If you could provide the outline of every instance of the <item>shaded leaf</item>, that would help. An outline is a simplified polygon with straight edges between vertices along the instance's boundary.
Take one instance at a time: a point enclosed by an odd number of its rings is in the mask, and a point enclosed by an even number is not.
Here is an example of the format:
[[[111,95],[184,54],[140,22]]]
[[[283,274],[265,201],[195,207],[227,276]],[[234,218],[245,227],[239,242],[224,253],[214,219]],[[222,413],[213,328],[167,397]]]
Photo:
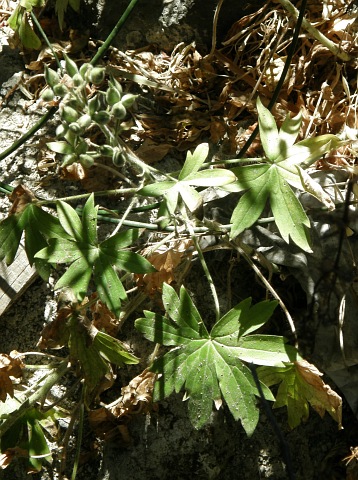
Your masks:
[[[258,376],[263,383],[268,386],[279,384],[277,395],[274,407],[275,409],[286,405],[288,413],[288,421],[291,428],[294,428],[307,420],[309,416],[309,404],[323,417],[326,410],[338,424],[341,429],[342,413],[342,398],[320,379],[322,374],[316,367],[304,360],[300,360],[291,365],[282,368],[260,367],[257,370]]]

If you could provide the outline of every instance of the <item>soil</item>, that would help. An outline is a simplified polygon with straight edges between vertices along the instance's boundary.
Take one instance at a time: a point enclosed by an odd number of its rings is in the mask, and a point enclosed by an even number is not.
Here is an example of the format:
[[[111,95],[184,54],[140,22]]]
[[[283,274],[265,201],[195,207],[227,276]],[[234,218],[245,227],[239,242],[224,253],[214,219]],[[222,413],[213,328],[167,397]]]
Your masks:
[[[197,432],[188,420],[186,404],[181,393],[159,403],[148,415],[134,416],[127,429],[132,443],[125,447],[119,436],[115,442],[102,444],[86,426],[77,480],[156,480],[215,479],[224,480],[285,479],[308,480],[358,478],[347,476],[347,468],[342,459],[352,454],[350,448],[357,446],[357,419],[344,399],[343,430],[338,430],[337,423],[327,414],[322,418],[312,410],[306,423],[291,431],[288,427],[286,413],[283,409],[273,410],[265,404],[261,405],[260,421],[252,437],[248,438],[240,424],[235,422],[225,407],[213,412],[210,424]],[[44,324],[53,318],[57,307],[52,288],[55,280],[51,277],[49,284],[38,278],[17,301],[1,317],[0,352],[19,351],[34,351]],[[24,68],[21,55],[7,46],[6,35],[1,37],[0,74],[2,106],[0,112],[1,137],[0,146],[2,150],[8,147],[37,121],[45,111],[39,104],[33,104],[18,89],[10,94]],[[25,145],[1,161],[0,180],[14,186],[21,183],[47,197],[68,195],[79,190],[77,184],[63,182],[55,175],[45,181],[38,168],[38,144],[43,136],[51,133],[56,119],[51,122]],[[250,269],[241,260],[232,276],[233,302],[239,301],[249,294],[260,299],[263,291]],[[191,288],[199,309],[203,315],[210,316],[210,305],[204,276],[198,263],[193,262],[187,288]],[[215,270],[216,280],[223,285],[221,298],[225,304],[226,281],[230,258],[227,253],[216,252],[208,258],[209,265]],[[290,290],[294,292],[292,307],[295,319],[302,322],[305,298],[305,293],[297,280],[291,278]],[[150,352],[149,346],[132,327],[129,319],[124,333],[136,353]],[[0,472],[0,480],[22,480],[28,477],[20,460]],[[34,480],[57,479],[56,473],[46,468],[43,472],[31,475]],[[133,375],[133,370],[125,369],[114,388],[118,391]],[[0,197],[0,213],[2,218],[8,213],[9,201],[4,197]],[[284,322],[283,315],[273,319],[273,325]],[[75,449],[74,445],[69,451],[69,464]],[[142,365],[134,368],[135,374],[140,373]],[[339,391],[329,378],[325,377],[326,381]]]

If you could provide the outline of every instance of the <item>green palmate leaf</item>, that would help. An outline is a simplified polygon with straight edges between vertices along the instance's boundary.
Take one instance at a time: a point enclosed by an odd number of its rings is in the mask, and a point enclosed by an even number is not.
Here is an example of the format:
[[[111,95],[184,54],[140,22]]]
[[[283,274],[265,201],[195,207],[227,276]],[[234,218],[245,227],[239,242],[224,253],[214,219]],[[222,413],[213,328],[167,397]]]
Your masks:
[[[41,48],[41,39],[37,36],[29,22],[28,18],[28,14],[24,13],[22,17],[20,25],[18,31],[20,39],[22,43],[26,48],[38,50]]]
[[[249,189],[241,198],[233,212],[231,218],[232,226],[230,235],[232,239],[255,223],[260,216],[265,207],[268,198],[270,194],[269,185],[267,182],[266,175],[258,178],[254,188]]]
[[[268,198],[279,231],[286,242],[290,239],[306,252],[311,252],[308,230],[310,223],[308,218],[301,205],[288,184],[294,187],[307,192],[314,196],[330,209],[334,209],[334,203],[331,199],[323,190],[299,165],[307,167],[333,148],[336,148],[343,143],[334,135],[325,135],[318,137],[304,140],[293,145],[299,132],[301,121],[301,113],[291,119],[288,115],[278,132],[273,115],[262,104],[258,97],[257,104],[259,119],[260,135],[268,162],[261,165],[249,165],[232,169],[237,178],[236,182],[224,188],[230,191],[248,190],[240,199],[231,217],[232,226],[230,237],[234,238],[257,221],[263,210]]]
[[[121,301],[126,300],[127,296],[123,286],[112,266],[106,260],[103,256],[99,256],[94,265],[94,277],[97,290],[99,297],[117,317],[120,313]]]
[[[179,183],[186,183],[193,186],[201,186],[205,187],[210,186],[214,187],[217,186],[221,186],[229,184],[235,181],[236,177],[232,171],[221,169],[212,169],[208,170],[204,170],[188,176],[183,180]]]
[[[68,345],[70,350],[70,357],[72,362],[78,362],[85,382],[86,392],[86,401],[89,402],[93,397],[94,393],[98,393],[104,389],[101,386],[102,382],[107,382],[113,380],[111,363],[119,366],[138,363],[138,359],[134,356],[127,352],[123,344],[107,334],[100,332],[89,322],[87,318],[73,315],[68,323],[69,335]]]
[[[302,121],[302,114],[300,111],[295,117],[291,118],[288,114],[279,131],[279,145],[280,155],[285,156],[288,150],[294,143],[298,136]]]
[[[189,186],[184,184],[182,181],[179,187],[178,185],[178,192],[189,211],[194,213],[200,208],[203,203],[203,200],[200,194],[195,190]]]
[[[62,276],[55,284],[55,289],[60,289],[66,287],[68,287],[72,289],[78,300],[83,300],[87,293],[88,286],[91,278],[92,272],[92,265],[90,264],[85,256],[81,256],[81,257],[74,261],[67,270]],[[42,250],[38,253],[41,254]]]
[[[0,224],[0,260],[3,260],[5,258],[7,264],[10,265],[13,261],[17,252],[21,238],[24,228],[24,222],[23,224],[22,214],[15,214],[10,216],[3,220]]]
[[[49,446],[43,431],[37,419],[35,418],[33,419],[28,419],[27,422],[28,438],[28,442],[29,462],[34,470],[41,471],[43,462],[45,460],[52,462],[52,457]],[[41,456],[41,459],[36,457]]]
[[[300,203],[290,187],[275,168],[272,173],[271,178],[271,186],[276,188],[276,195],[271,195],[271,206],[276,224],[284,240],[288,243],[290,238],[301,248],[308,252],[312,252],[309,242],[309,236],[305,227],[309,228],[310,224],[309,220]]]
[[[164,194],[168,191],[174,186],[176,182],[172,181],[165,181],[157,183],[148,185],[139,190],[138,193],[139,195],[156,197],[160,196]]]
[[[58,17],[59,25],[61,30],[63,30],[64,22],[64,14],[67,8],[68,2],[68,0],[56,0],[55,7],[55,11]]]
[[[241,421],[248,435],[252,435],[258,420],[258,412],[255,399],[259,394],[250,370],[245,363],[254,363],[260,365],[282,366],[297,359],[297,352],[293,347],[287,346],[285,340],[281,337],[248,334],[260,327],[271,315],[277,302],[263,302],[252,307],[250,298],[245,300],[231,310],[217,322],[209,334],[199,313],[183,286],[178,297],[173,288],[163,284],[163,303],[168,316],[164,317],[153,312],[145,311],[145,318],[138,319],[135,323],[136,328],[148,339],[174,348],[153,363],[152,370],[160,374],[154,390],[154,397],[158,400],[169,395],[174,391],[178,392],[184,387],[189,397],[189,416],[195,427],[200,428],[209,421],[214,401],[218,407],[224,399],[234,418]],[[262,383],[262,389],[266,398],[272,400],[273,396],[267,387]]]
[[[71,287],[78,300],[83,300],[87,292],[88,287],[92,274],[100,298],[115,314],[119,316],[121,303],[127,297],[124,288],[113,267],[134,273],[148,273],[156,271],[154,267],[146,259],[131,251],[122,251],[138,239],[138,231],[132,230],[121,232],[98,244],[97,237],[97,219],[98,207],[94,205],[94,198],[93,193],[88,199],[83,209],[81,221],[75,210],[65,202],[60,201],[57,206],[59,219],[63,228],[64,238],[50,238],[47,246],[36,253],[35,258],[51,263],[70,263],[69,268],[56,283],[55,288]],[[50,224],[53,235],[57,235],[57,230],[54,225]]]
[[[82,232],[83,240],[84,242],[92,245],[96,245],[97,241],[97,220],[98,206],[94,207],[94,195],[92,194],[88,199],[83,209],[82,223],[83,227]]]
[[[124,344],[117,339],[103,332],[98,331],[94,339],[93,343],[94,347],[105,360],[120,367],[126,364],[136,364],[139,362],[138,358],[128,352]]]
[[[1,437],[1,453],[5,453],[9,449],[18,447],[28,451],[29,455],[28,462],[28,467],[32,472],[41,470],[44,462],[52,462],[52,458],[50,450],[42,425],[48,420],[53,424],[60,416],[55,409],[51,409],[45,412],[41,412],[33,407],[27,409],[24,415],[12,425],[12,427]]]
[[[44,267],[44,263],[40,260],[35,259],[36,253],[47,245],[46,240],[54,236],[66,238],[68,236],[59,223],[58,219],[47,213],[37,206],[33,204],[28,204],[21,212],[10,215],[0,223],[0,259],[5,259],[8,264],[12,263],[17,252],[23,232],[25,232],[25,249],[30,265],[34,264],[44,279],[48,278],[49,271]]]
[[[193,154],[188,151],[186,160],[177,180],[160,182],[150,185],[144,187],[138,191],[138,195],[152,196],[156,197],[163,196],[164,198],[158,213],[158,218],[161,228],[165,227],[172,221],[170,217],[174,215],[178,207],[182,208],[183,202],[189,211],[193,214],[199,209],[203,202],[201,195],[192,187],[223,186],[231,183],[236,180],[235,174],[231,171],[222,169],[214,169],[199,171],[205,161],[208,154],[209,148],[207,144],[200,144],[195,150]]]
[[[289,165],[301,165],[306,168],[327,153],[345,143],[346,142],[340,141],[338,137],[332,134],[327,134],[303,140],[292,146],[285,151],[280,153],[275,162],[278,163],[284,161]]]

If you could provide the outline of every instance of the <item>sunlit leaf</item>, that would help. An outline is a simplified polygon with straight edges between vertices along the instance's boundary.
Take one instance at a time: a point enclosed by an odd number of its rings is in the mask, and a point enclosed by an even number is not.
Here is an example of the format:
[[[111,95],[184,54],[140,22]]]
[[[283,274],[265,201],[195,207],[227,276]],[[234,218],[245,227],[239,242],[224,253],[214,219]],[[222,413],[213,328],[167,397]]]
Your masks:
[[[209,334],[200,315],[184,287],[180,289],[179,298],[173,288],[165,284],[163,288],[163,304],[168,316],[164,317],[156,313],[145,311],[145,318],[138,319],[135,323],[136,328],[148,339],[174,348],[154,362],[152,370],[160,375],[155,385],[154,399],[161,399],[171,394],[174,390],[178,392],[184,387],[189,399],[189,416],[194,426],[199,429],[209,421],[214,401],[218,406],[224,399],[234,418],[240,420],[248,435],[252,434],[257,424],[258,414],[255,397],[259,395],[252,373],[245,363],[255,363],[261,365],[283,366],[297,359],[297,352],[293,347],[287,346],[286,341],[281,337],[262,335],[248,335],[249,331],[258,328],[268,319],[276,305],[276,302],[264,302],[257,307],[251,307],[251,299],[246,299],[225,315],[216,323]],[[263,383],[262,388],[267,399],[273,400],[273,395]],[[252,315],[256,313],[259,318],[256,322]]]

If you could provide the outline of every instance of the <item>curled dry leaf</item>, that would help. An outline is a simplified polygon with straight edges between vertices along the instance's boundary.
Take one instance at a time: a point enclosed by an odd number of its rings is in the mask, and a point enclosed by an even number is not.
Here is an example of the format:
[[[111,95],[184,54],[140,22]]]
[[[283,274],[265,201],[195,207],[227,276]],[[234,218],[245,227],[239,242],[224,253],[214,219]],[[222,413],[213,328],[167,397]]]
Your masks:
[[[22,213],[24,211],[28,204],[32,203],[36,198],[32,191],[26,187],[22,185],[17,185],[12,192],[9,198],[12,202],[12,206],[10,210],[9,215]]]
[[[103,331],[112,336],[115,337],[117,336],[119,328],[119,322],[115,315],[111,312],[105,304],[98,299],[95,303],[91,305],[92,319],[93,324],[99,331]],[[97,294],[93,294],[90,298],[90,300],[96,298]]]
[[[177,278],[177,270],[180,264],[183,262],[184,258],[190,259],[192,254],[188,250],[192,243],[191,239],[172,243],[169,247],[164,245],[146,258],[152,263],[158,272],[147,274],[139,274],[135,275],[137,285],[143,287],[146,293],[153,296],[157,291],[161,292],[163,283],[172,284]]]
[[[28,450],[21,449],[20,447],[16,447],[12,448],[9,448],[4,451],[0,456],[0,469],[4,469],[8,467],[11,462],[16,458],[28,458],[29,455]]]
[[[330,386],[324,383],[321,377],[323,375],[315,366],[304,360],[295,362],[296,369],[301,386],[304,391],[306,399],[322,418],[326,410],[338,424],[339,428],[342,429],[342,398],[337,393],[332,390]]]
[[[18,378],[22,376],[22,370],[24,367],[24,365],[18,356],[18,352],[13,351],[9,354],[0,354],[0,401],[5,402],[8,394],[12,398],[14,395],[14,391],[12,381],[9,377]]]
[[[152,398],[156,374],[146,369],[142,373],[131,380],[129,384],[121,389],[121,395],[115,403],[107,407],[103,407],[89,412],[89,421],[96,434],[108,441],[120,438],[125,445],[129,445],[132,442],[126,425],[133,415],[150,412],[153,407],[152,402]]]

